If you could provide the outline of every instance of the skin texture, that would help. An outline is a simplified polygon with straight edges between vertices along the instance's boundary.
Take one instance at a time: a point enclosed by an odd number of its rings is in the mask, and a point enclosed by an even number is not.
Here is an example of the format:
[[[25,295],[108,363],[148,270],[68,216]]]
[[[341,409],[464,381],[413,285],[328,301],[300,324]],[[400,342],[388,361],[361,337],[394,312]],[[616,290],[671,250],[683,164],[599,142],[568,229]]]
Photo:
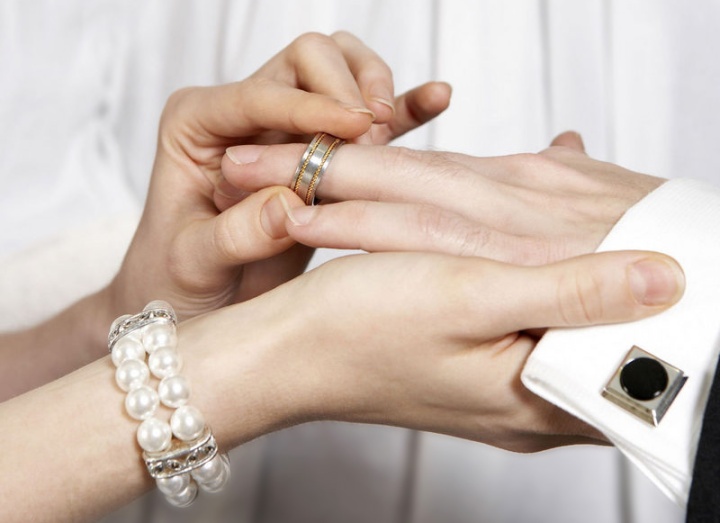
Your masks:
[[[480,158],[460,154],[399,148],[345,145],[336,153],[317,191],[319,198],[338,202],[307,208],[293,208],[286,224],[290,235],[298,241],[311,246],[382,251],[392,250],[441,252],[465,256],[482,256],[524,265],[538,265],[593,251],[628,208],[663,183],[663,179],[632,172],[616,165],[592,159],[585,154],[579,134],[568,132],[557,137],[548,149],[536,154],[527,153],[502,157]],[[303,145],[253,146],[230,148],[222,166],[226,181],[248,192],[279,183],[292,171],[304,149]]]
[[[124,395],[112,382],[114,367],[104,353],[104,338],[111,320],[119,314],[138,311],[150,299],[168,299],[186,321],[179,328],[179,342],[194,399],[225,450],[280,428],[312,420],[331,419],[395,425],[450,434],[518,451],[531,451],[573,443],[602,442],[602,435],[522,388],[518,376],[538,328],[629,321],[664,311],[679,299],[685,286],[682,271],[674,261],[658,253],[619,252],[590,255],[542,265],[588,247],[657,179],[646,179],[629,198],[603,192],[569,164],[589,161],[565,143],[536,161],[524,156],[482,163],[492,175],[478,183],[476,159],[452,155],[433,157],[450,178],[438,180],[410,150],[374,149],[369,143],[383,143],[431,118],[446,106],[451,92],[446,84],[430,83],[395,99],[387,67],[352,36],[342,33],[328,37],[311,34],[295,42],[248,80],[225,86],[183,90],[170,97],[160,125],[157,155],[145,212],[121,270],[110,286],[34,329],[0,338],[3,402],[0,406],[3,448],[17,451],[0,453],[0,469],[17,472],[0,476],[0,521],[92,521],[153,487],[139,460],[134,435],[137,424],[122,411]],[[271,187],[275,170],[239,165],[244,148],[224,158],[226,147],[304,139],[321,129],[358,143],[343,147],[332,166],[351,165],[353,152],[385,163],[384,176],[397,170],[398,180],[353,186],[353,176],[328,180],[319,196],[337,200],[354,195],[362,201],[329,204],[318,214],[340,222],[325,225],[328,242],[344,236],[347,217],[370,220],[377,206],[355,213],[353,205],[409,206],[404,224],[415,224],[413,209],[435,205],[455,221],[428,219],[397,251],[425,240],[428,252],[378,253],[342,258],[293,279],[304,267],[309,251],[292,247],[305,230],[307,244],[320,220],[299,224],[305,208],[287,187]],[[558,203],[582,198],[590,189],[592,203],[605,195],[616,204],[599,206],[578,224],[581,207],[539,221],[539,206],[554,194]],[[443,239],[447,225],[468,224],[493,232],[471,252],[473,236],[449,249]],[[372,246],[371,222],[356,222],[356,237],[347,243]],[[557,189],[530,189],[538,167],[547,167],[552,181]],[[314,79],[307,56],[326,61],[333,74]],[[391,214],[389,237],[380,237],[379,250],[385,250],[401,230]],[[414,184],[402,178],[406,162],[416,159]],[[492,246],[497,259],[520,262],[511,264],[473,256]],[[304,146],[287,145],[294,156],[283,177],[291,173]],[[522,250],[522,241],[535,235],[534,249]],[[504,172],[514,165],[515,177],[507,183]]]
[[[31,329],[0,335],[0,399],[7,398],[58,377],[102,356],[108,326],[115,317],[141,308],[152,299],[164,299],[172,303],[182,320],[233,303],[247,300],[303,272],[313,249],[296,245],[285,229],[285,207],[303,204],[287,187],[268,188],[226,204],[221,212],[215,205],[221,162],[228,145],[296,141],[324,129],[350,140],[365,143],[384,143],[432,118],[448,106],[450,92],[447,84],[428,83],[395,98],[392,75],[384,61],[348,32],[331,35],[309,34],[300,37],[246,80],[221,86],[183,89],[170,96],[159,124],[157,152],[144,214],[120,270],[109,286],[66,309],[46,323]]]
[[[171,301],[182,319],[253,297],[303,272],[310,250],[303,249],[288,250],[294,243],[276,222],[282,222],[283,202],[278,200],[282,194],[286,205],[296,206],[299,200],[286,188],[269,188],[249,195],[240,202],[219,212],[213,198],[226,146],[239,143],[283,142],[325,130],[343,138],[365,142],[384,143],[424,122],[413,115],[430,118],[447,105],[423,106],[427,101],[438,102],[431,95],[439,86],[427,84],[395,100],[390,70],[376,54],[346,32],[329,37],[312,33],[301,37],[245,81],[224,86],[184,89],[172,95],[161,118],[157,152],[145,213],[111,293],[126,307],[136,308],[146,301],[149,287],[156,296]],[[387,104],[376,102],[380,96],[389,98],[396,109],[391,111]]]
[[[535,341],[527,330],[547,326],[572,326],[631,320],[661,312],[679,299],[685,286],[681,270],[673,260],[655,252],[615,252],[590,255],[540,267],[515,266],[479,258],[417,253],[379,253],[339,258],[258,297],[184,322],[179,329],[179,348],[185,361],[183,373],[192,384],[192,404],[200,408],[224,450],[266,433],[306,421],[328,419],[387,424],[445,433],[525,452],[574,443],[602,442],[600,434],[529,392],[520,385],[518,374]],[[133,435],[139,422],[130,419],[123,410],[124,393],[113,384],[114,366],[106,357],[60,379],[0,404],[3,448],[19,450],[0,454],[0,469],[17,472],[0,476],[0,520],[7,522],[90,522],[153,487],[143,467]],[[662,303],[644,304],[647,295],[666,297]]]

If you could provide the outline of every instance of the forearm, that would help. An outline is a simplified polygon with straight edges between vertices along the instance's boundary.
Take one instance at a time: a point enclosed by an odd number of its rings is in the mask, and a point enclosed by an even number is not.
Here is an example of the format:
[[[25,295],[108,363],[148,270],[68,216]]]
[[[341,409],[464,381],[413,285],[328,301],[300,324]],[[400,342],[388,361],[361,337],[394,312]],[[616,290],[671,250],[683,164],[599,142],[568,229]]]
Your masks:
[[[90,521],[132,500],[154,486],[142,462],[135,435],[139,422],[127,416],[123,405],[125,395],[114,382],[115,367],[106,356],[58,380],[8,401],[0,405],[0,424],[3,428],[0,444],[7,451],[0,454],[0,470],[6,471],[0,480],[0,522],[23,521]],[[223,452],[247,440],[281,427],[290,422],[285,413],[295,411],[294,407],[282,401],[295,395],[283,395],[268,377],[266,348],[276,343],[263,335],[273,331],[264,320],[244,311],[231,317],[215,316],[182,325],[179,331],[179,347],[185,362],[183,372],[192,385],[191,404],[201,409]],[[247,338],[235,333],[248,333]],[[231,320],[233,329],[227,328]]]
[[[0,334],[0,401],[10,398],[58,378],[95,360],[106,354],[107,332],[110,323],[116,314],[112,306],[109,289],[104,289],[82,299],[43,323],[21,331]]]
[[[153,485],[144,475],[133,437],[133,422],[122,410],[123,394],[112,382],[113,365],[107,358],[96,362],[58,380],[8,401],[0,406],[0,418],[3,428],[2,447],[16,451],[1,453],[0,466],[5,473],[0,481],[0,518],[4,521],[90,521],[132,499]],[[43,502],[36,502],[39,495]]]

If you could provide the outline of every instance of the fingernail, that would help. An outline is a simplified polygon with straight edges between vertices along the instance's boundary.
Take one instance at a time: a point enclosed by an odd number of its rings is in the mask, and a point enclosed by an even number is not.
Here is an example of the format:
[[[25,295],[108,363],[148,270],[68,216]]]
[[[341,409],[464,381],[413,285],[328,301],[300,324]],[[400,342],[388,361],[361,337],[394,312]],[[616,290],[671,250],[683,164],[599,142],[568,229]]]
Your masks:
[[[345,109],[350,112],[355,113],[365,114],[370,116],[373,122],[376,118],[376,114],[372,111],[364,107],[350,106],[345,106]]]
[[[258,145],[244,145],[242,146],[234,146],[226,149],[225,153],[230,160],[235,164],[240,165],[256,162],[263,152],[268,146]]]
[[[287,200],[283,194],[279,194],[280,201],[283,207],[284,212],[287,218],[295,225],[302,225],[297,219],[295,215],[296,213],[290,206]],[[300,209],[304,207],[301,205]]]
[[[395,108],[394,103],[386,98],[375,96],[370,98],[371,100],[384,105],[390,108],[393,114],[395,113]]]
[[[273,239],[279,239],[287,237],[288,233],[285,224],[286,217],[290,217],[290,209],[287,201],[282,193],[278,193],[266,201],[262,208],[260,216],[261,225],[266,234]]]
[[[242,189],[236,187],[230,184],[224,176],[220,174],[216,183],[215,189],[218,194],[227,198],[232,199],[239,201],[247,197],[250,193]]]
[[[685,280],[683,272],[677,264],[662,260],[646,258],[638,261],[629,266],[628,274],[631,290],[637,302],[649,306],[658,306],[672,304],[679,298],[685,285]]]
[[[318,208],[317,206],[303,206],[301,207],[297,207],[291,210],[289,210],[288,215],[289,219],[293,222],[294,225],[307,225],[315,216],[317,214]]]

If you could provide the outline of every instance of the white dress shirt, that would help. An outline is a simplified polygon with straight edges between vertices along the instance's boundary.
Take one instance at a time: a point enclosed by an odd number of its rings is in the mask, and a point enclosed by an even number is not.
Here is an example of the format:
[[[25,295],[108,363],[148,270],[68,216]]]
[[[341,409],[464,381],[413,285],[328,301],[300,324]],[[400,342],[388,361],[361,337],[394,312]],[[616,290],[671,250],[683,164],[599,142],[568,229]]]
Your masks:
[[[687,283],[685,294],[679,303],[661,314],[637,322],[575,329],[556,329],[547,333],[530,356],[523,372],[523,383],[531,390],[599,429],[677,503],[683,505],[687,502],[703,415],[720,351],[720,319],[717,306],[720,279],[720,189],[697,181],[678,179],[667,182],[630,209],[601,244],[600,250],[642,249],[663,252],[673,256],[683,267]],[[656,427],[601,396],[601,392],[633,346],[638,346],[652,355],[682,370],[688,379]]]

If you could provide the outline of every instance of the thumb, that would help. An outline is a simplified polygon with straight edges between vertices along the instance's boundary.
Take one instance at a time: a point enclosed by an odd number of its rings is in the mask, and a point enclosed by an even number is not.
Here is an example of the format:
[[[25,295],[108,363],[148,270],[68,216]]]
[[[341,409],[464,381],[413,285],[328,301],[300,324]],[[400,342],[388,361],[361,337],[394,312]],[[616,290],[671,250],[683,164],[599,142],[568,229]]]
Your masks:
[[[184,260],[185,270],[206,274],[225,269],[234,269],[241,265],[273,256],[285,251],[295,243],[288,235],[285,225],[289,209],[303,205],[302,201],[287,187],[270,187],[255,193],[251,193],[241,201],[225,210],[212,219],[202,221],[187,229],[178,239],[176,245],[176,259]]]
[[[639,251],[618,251],[587,255],[540,267],[520,267],[511,271],[499,271],[500,277],[495,279],[496,284],[506,287],[504,298],[493,319],[498,322],[499,334],[535,328],[550,327],[580,326],[637,320],[661,312],[676,303],[682,296],[685,286],[684,273],[676,261],[664,254]]]

